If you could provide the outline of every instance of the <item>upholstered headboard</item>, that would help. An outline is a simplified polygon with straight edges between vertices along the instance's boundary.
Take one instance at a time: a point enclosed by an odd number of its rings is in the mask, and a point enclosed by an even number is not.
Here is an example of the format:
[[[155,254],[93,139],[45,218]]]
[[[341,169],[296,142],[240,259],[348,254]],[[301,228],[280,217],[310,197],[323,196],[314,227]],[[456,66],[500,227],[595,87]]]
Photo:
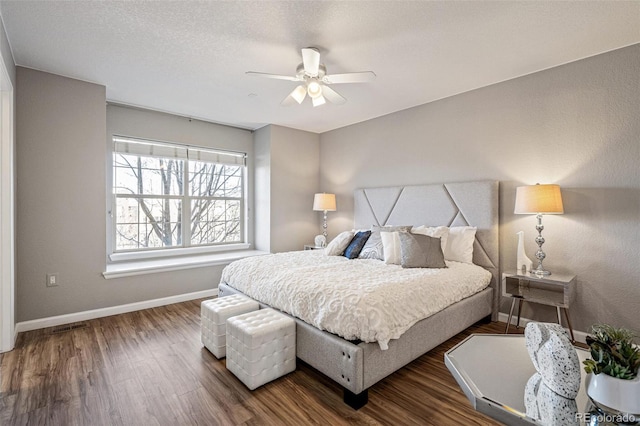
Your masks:
[[[499,185],[497,181],[479,181],[473,182],[453,183],[358,189],[354,193],[354,228],[369,228],[373,225],[383,225],[474,226],[478,228],[474,245],[473,262],[489,270],[493,274],[492,286],[494,290],[493,312],[496,317],[500,295],[499,260],[499,202],[498,193]]]

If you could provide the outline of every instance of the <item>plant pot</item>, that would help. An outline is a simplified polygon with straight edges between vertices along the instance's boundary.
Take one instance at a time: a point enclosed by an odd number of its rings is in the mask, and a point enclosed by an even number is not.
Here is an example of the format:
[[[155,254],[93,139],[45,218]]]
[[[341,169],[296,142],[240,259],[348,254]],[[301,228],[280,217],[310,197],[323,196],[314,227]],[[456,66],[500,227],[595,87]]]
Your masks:
[[[627,414],[640,416],[640,375],[632,380],[626,380],[612,377],[603,373],[597,374],[589,373],[586,378],[586,384],[587,394],[596,405],[603,410],[609,412]]]

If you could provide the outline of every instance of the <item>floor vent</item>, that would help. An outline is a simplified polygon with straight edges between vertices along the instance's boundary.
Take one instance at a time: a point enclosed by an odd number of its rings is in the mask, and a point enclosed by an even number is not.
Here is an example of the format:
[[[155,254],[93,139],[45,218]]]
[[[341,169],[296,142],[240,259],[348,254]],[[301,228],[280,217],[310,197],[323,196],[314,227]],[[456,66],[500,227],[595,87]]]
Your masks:
[[[70,331],[85,328],[89,327],[87,326],[89,325],[85,322],[82,323],[70,324],[55,327],[51,330],[50,334],[57,334]]]

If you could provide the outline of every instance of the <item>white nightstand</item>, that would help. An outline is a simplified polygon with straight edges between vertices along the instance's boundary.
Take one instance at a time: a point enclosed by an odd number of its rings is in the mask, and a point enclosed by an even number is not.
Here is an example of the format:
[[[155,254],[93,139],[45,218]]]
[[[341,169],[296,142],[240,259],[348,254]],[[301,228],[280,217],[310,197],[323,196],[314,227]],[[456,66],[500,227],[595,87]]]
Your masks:
[[[558,323],[561,324],[561,310],[563,311],[571,337],[572,341],[575,341],[572,327],[570,321],[568,312],[571,302],[575,299],[576,285],[576,275],[558,274],[554,273],[547,276],[540,276],[528,273],[523,275],[513,272],[508,272],[502,274],[502,295],[506,297],[511,297],[512,301],[506,329],[504,333],[508,332],[516,300],[519,300],[518,309],[518,318],[516,327],[519,327],[521,310],[523,302],[531,302],[556,307],[557,313]]]
[[[324,247],[312,245],[304,245],[304,250],[320,250],[326,248]]]

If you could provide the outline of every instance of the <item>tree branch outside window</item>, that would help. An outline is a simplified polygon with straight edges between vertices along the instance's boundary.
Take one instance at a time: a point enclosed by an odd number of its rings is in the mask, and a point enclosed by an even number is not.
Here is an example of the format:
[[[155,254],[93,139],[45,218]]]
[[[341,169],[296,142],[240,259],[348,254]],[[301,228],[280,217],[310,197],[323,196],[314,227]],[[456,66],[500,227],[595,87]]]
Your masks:
[[[114,152],[113,168],[114,172],[115,251],[225,244],[243,242],[244,166],[223,164],[179,158],[167,158]]]

